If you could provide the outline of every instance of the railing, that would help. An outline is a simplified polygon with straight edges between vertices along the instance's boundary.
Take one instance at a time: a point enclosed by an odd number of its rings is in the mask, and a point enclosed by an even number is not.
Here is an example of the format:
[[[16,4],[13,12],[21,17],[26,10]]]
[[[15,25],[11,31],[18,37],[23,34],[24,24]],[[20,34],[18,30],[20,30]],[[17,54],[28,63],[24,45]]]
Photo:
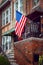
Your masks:
[[[35,40],[36,42],[36,40],[39,41],[43,41],[43,38],[38,38],[34,37],[30,37],[25,39],[15,42],[14,44],[18,43],[22,43],[23,42]]]
[[[0,55],[5,56],[8,60],[9,61],[8,57],[7,56],[3,50],[2,51],[2,46],[0,44]]]
[[[3,50],[2,51],[2,46],[0,44],[0,54],[5,56],[6,57],[7,57]]]

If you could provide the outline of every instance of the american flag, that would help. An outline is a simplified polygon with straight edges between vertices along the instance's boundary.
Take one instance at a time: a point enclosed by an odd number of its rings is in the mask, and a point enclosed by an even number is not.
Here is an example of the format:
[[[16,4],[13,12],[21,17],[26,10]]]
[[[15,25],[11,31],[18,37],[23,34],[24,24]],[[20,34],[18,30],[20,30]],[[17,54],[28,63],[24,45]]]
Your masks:
[[[21,35],[23,31],[27,18],[19,12],[17,10],[16,13],[16,23],[15,28],[15,32],[17,36],[21,37]]]

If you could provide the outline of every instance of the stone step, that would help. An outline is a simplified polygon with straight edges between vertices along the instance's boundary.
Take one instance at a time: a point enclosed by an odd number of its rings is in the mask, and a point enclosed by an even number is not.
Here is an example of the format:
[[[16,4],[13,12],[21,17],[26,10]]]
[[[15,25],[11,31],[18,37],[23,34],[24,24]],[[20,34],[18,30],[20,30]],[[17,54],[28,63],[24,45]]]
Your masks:
[[[10,62],[15,62],[14,59],[9,59]]]
[[[11,50],[10,53],[7,54],[14,53],[14,50],[13,53]]]
[[[14,59],[14,55],[13,57],[8,57],[8,59]]]
[[[11,63],[11,65],[19,65],[16,63]]]
[[[16,60],[14,60],[14,53],[13,48],[7,55],[7,56],[9,60],[11,65],[18,65],[16,62]]]
[[[6,56],[14,56],[14,54],[9,54]]]

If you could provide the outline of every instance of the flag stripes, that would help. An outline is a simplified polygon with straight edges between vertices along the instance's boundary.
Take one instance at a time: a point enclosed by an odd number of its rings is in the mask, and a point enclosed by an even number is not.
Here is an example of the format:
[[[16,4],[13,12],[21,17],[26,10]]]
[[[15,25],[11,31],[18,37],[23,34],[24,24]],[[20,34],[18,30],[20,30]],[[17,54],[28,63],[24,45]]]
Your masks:
[[[17,34],[20,38],[22,33],[22,32],[24,28],[25,23],[26,23],[27,18],[23,15],[22,14],[20,21],[18,21],[20,22],[16,21],[15,30],[16,36]],[[19,17],[19,16],[18,15],[18,17]]]

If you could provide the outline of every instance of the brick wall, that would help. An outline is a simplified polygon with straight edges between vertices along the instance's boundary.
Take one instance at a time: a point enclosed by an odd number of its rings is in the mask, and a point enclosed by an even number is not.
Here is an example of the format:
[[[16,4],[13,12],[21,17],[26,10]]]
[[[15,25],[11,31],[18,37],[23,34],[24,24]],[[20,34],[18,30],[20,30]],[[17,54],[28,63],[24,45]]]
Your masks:
[[[35,65],[35,64],[38,65],[38,62],[35,62],[34,63],[33,56],[34,58],[33,54],[40,54],[38,55],[43,54],[43,43],[42,45],[43,41],[43,40],[35,39],[33,39],[29,38],[31,39],[26,39],[26,40],[15,43],[14,44],[14,51],[15,55],[14,53],[16,61],[19,65],[33,65],[33,62],[34,64]]]
[[[32,9],[32,2],[33,4],[32,0],[26,0],[22,2],[24,3],[24,7],[23,10],[24,8],[24,13],[27,15],[31,13]]]
[[[1,37],[2,32],[1,28],[2,24],[2,14],[0,10],[0,43],[0,45],[2,41],[1,40],[2,40]]]
[[[41,33],[43,33],[43,25],[42,27],[43,23],[43,18],[41,18]]]
[[[40,0],[40,6],[43,10],[43,0]]]

